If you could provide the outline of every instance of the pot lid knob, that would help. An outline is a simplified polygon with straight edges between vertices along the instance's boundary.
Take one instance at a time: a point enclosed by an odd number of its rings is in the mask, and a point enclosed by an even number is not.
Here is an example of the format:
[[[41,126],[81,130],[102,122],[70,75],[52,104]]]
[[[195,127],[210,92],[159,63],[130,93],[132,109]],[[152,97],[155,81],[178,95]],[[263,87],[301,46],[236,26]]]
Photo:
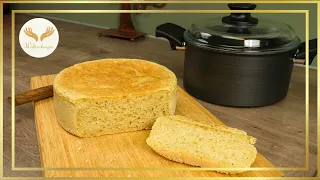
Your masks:
[[[251,13],[232,13],[228,16],[226,16],[222,18],[222,22],[238,26],[243,26],[254,25],[258,24],[258,19],[251,16]],[[228,6],[230,10],[253,10],[257,7],[256,6],[255,4],[247,3],[229,3]]]

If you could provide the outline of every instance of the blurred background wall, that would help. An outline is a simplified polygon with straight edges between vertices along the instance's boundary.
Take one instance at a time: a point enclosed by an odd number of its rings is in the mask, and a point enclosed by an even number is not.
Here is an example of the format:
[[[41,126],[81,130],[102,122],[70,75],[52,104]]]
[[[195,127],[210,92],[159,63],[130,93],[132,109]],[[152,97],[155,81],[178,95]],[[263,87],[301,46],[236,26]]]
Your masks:
[[[139,14],[132,14],[132,20],[137,31],[144,32],[150,35],[155,35],[155,28],[162,23],[171,22],[179,25],[185,28],[189,28],[191,24],[199,19],[221,17],[229,14],[158,14],[143,13]],[[47,17],[52,17],[64,20],[72,21],[80,23],[109,28],[117,28],[119,24],[119,14],[60,14],[56,13],[50,14],[40,14]],[[14,4],[11,9],[23,9],[28,10],[45,9],[49,10],[76,9],[120,9],[120,4]],[[280,9],[303,10],[309,10],[309,21],[310,26],[309,31],[310,39],[317,37],[317,4],[302,4],[257,4],[257,9]],[[305,14],[259,14],[257,13],[252,15],[258,18],[264,18],[288,24],[293,28],[301,39],[303,42],[305,39]],[[161,9],[187,9],[208,10],[210,9],[225,10],[229,9],[227,4],[167,4]],[[312,66],[316,66],[317,62],[315,57]],[[156,9],[149,5],[147,9]]]

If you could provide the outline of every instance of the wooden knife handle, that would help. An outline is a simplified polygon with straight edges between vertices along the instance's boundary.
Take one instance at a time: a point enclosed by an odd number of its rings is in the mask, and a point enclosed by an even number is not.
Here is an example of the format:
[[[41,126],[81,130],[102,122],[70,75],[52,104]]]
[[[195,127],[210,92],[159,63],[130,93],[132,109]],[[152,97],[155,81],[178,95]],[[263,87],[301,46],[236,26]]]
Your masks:
[[[21,105],[24,104],[31,102],[37,101],[51,97],[53,97],[53,86],[51,85],[47,86],[46,86],[39,88],[35,89],[19,94],[15,95],[15,106]],[[12,97],[8,97],[8,102],[11,103],[11,101]]]

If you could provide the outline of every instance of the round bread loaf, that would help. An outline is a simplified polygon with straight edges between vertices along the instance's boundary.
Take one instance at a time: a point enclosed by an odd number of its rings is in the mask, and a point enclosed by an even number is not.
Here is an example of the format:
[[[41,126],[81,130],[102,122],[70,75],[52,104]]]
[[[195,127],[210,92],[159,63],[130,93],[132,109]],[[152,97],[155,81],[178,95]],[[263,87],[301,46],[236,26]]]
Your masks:
[[[161,116],[169,115],[173,115],[175,111],[177,98],[177,79],[174,73],[165,67],[155,63],[143,60],[135,59],[104,59],[81,63],[62,70],[56,77],[53,84],[54,92],[54,108],[58,122],[65,130],[79,137],[89,137],[148,129],[150,129],[157,118]]]

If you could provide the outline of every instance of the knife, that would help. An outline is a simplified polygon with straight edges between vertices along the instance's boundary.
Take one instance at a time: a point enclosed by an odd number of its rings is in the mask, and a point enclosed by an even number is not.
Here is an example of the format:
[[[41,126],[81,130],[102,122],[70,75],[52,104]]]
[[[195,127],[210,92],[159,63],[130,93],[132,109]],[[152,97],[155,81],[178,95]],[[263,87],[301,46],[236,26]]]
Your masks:
[[[53,97],[53,85],[50,85],[46,86],[34,89],[18,94],[15,95],[14,100],[15,106],[17,106],[31,102],[33,102],[41,100],[48,98]],[[8,97],[8,102],[11,103],[12,101],[12,97]]]

